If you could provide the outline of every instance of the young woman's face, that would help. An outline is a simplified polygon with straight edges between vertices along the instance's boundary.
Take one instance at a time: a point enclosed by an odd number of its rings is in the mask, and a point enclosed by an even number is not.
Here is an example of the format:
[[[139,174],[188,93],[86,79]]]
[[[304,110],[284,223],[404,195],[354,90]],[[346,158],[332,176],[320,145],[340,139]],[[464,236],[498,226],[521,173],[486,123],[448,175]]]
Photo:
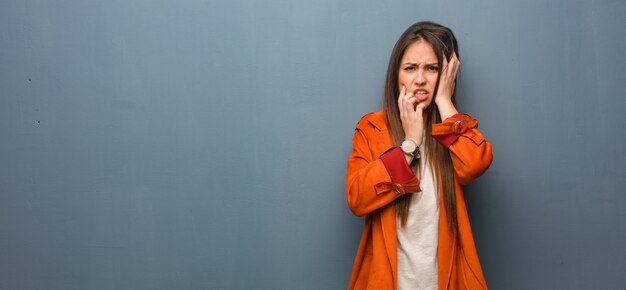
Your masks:
[[[437,57],[431,45],[427,42],[423,40],[418,40],[407,47],[401,60],[400,65],[400,69],[398,75],[398,84],[400,92],[403,86],[406,87],[407,93],[413,93],[420,102],[425,102],[426,106],[430,105],[434,97],[433,95],[438,75],[438,65]]]

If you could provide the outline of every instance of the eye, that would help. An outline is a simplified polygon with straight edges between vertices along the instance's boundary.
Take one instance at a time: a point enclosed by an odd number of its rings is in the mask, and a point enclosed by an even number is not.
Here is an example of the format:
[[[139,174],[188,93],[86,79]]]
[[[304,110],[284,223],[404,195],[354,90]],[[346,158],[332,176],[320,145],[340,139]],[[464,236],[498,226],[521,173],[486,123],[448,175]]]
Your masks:
[[[438,72],[438,67],[436,66],[428,66],[426,69],[430,72]]]
[[[408,66],[403,69],[406,71],[414,71],[415,69],[415,67],[413,66]]]

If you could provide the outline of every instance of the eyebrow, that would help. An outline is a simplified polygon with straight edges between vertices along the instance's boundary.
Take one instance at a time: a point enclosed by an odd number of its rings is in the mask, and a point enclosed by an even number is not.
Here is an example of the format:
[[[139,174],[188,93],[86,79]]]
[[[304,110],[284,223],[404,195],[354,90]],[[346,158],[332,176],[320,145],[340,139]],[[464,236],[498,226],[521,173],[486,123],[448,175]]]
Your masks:
[[[438,65],[438,62],[433,62],[431,63],[427,63],[424,65],[429,66]],[[418,65],[417,63],[407,62],[402,65]]]

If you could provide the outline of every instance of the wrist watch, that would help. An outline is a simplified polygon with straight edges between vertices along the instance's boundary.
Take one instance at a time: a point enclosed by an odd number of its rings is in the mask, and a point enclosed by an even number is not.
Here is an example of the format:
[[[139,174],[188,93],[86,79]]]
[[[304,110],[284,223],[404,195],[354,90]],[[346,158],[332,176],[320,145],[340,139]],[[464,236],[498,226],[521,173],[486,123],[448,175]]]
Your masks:
[[[401,144],[401,150],[406,154],[413,157],[415,159],[416,159],[420,158],[419,145],[418,147],[417,142],[411,139],[405,139]]]

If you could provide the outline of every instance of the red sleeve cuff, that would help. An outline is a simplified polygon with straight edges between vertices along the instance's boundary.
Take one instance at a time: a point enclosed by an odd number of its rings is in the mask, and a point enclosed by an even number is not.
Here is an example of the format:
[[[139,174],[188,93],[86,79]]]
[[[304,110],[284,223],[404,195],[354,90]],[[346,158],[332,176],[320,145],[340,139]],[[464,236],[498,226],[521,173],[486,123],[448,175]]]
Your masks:
[[[405,183],[409,181],[415,177],[415,175],[409,166],[406,161],[405,155],[399,147],[393,147],[381,155],[381,159],[385,167],[391,178],[394,183]]]
[[[446,119],[441,123],[432,125],[432,130],[431,135],[441,144],[446,148],[448,148],[460,137],[463,132],[467,131],[471,125],[469,124],[468,120],[473,120],[467,115],[458,113]]]

